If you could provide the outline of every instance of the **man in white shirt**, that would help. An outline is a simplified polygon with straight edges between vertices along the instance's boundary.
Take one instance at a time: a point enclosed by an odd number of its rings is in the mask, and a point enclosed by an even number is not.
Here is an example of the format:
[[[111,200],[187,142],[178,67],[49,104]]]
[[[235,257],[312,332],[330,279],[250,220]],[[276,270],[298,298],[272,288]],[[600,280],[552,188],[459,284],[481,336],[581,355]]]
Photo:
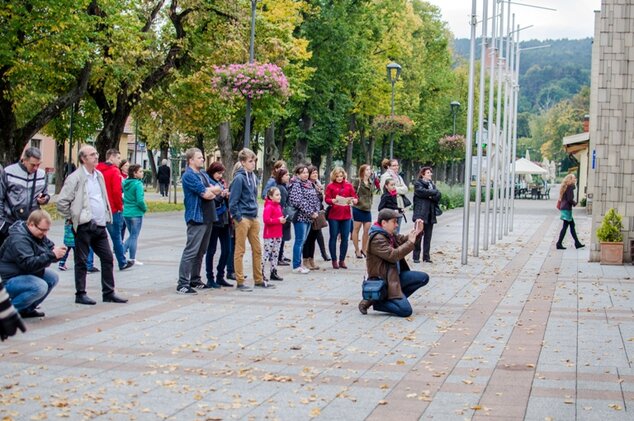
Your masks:
[[[100,259],[101,266],[102,297],[104,302],[124,303],[128,300],[115,294],[115,287],[113,271],[113,256],[105,225],[113,219],[109,204],[103,175],[96,168],[99,155],[93,146],[85,146],[80,149],[78,156],[81,163],[79,168],[67,177],[57,202],[57,209],[63,217],[72,221],[75,237],[75,277],[76,295],[75,302],[78,304],[93,305],[97,303],[86,294],[86,262],[90,247]]]

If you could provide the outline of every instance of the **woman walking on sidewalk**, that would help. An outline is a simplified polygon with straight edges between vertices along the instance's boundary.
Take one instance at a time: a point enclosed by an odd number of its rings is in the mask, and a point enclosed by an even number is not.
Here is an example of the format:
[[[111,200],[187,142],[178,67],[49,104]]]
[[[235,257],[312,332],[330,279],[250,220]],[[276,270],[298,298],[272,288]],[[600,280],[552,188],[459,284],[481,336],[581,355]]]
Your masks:
[[[566,233],[566,231],[570,226],[570,233],[575,243],[575,247],[578,249],[586,246],[580,242],[577,236],[575,228],[575,223],[572,214],[572,209],[577,203],[574,199],[574,193],[576,181],[576,178],[574,174],[569,174],[563,179],[559,195],[559,199],[560,219],[563,220],[563,225],[559,235],[558,241],[556,245],[557,249],[566,249],[562,243]]]

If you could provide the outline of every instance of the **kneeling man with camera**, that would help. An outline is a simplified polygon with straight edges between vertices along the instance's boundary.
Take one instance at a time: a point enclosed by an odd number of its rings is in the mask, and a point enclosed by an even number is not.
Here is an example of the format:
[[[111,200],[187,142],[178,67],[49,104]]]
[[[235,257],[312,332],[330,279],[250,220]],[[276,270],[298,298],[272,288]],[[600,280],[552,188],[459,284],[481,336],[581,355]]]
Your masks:
[[[0,249],[0,276],[2,280],[14,306],[23,318],[36,317],[44,317],[44,313],[36,309],[43,302],[58,282],[58,275],[47,266],[63,257],[66,251],[66,246],[56,246],[46,237],[51,225],[51,217],[45,210],[36,210],[31,213],[26,221],[15,222],[9,229],[9,235]]]
[[[422,220],[417,220],[413,229],[406,235],[397,234],[398,220],[401,214],[393,209],[384,209],[379,212],[377,222],[370,228],[366,266],[369,278],[379,278],[385,280],[386,288],[383,298],[376,300],[370,300],[364,299],[359,303],[358,308],[362,314],[367,314],[368,308],[372,307],[377,311],[387,312],[402,317],[409,317],[412,313],[412,308],[407,298],[417,290],[427,284],[430,276],[423,272],[410,270],[405,257],[414,250],[416,237],[424,229]]]

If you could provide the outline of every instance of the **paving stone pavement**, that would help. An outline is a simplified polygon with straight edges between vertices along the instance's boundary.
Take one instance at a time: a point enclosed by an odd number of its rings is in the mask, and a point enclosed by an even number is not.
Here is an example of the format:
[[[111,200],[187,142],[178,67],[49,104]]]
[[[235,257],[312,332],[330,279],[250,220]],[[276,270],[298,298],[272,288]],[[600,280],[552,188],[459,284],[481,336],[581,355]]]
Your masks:
[[[131,300],[125,305],[98,302],[96,306],[75,305],[72,271],[60,272],[60,283],[42,306],[46,318],[27,321],[28,331],[0,344],[0,420],[72,419],[128,420],[304,419],[343,420],[491,419],[506,420],[633,420],[634,392],[634,318],[632,300],[634,266],[604,266],[588,262],[588,250],[555,250],[554,242],[561,225],[553,201],[517,200],[513,230],[463,267],[460,262],[462,210],[444,212],[434,230],[432,264],[412,265],[431,274],[430,284],[410,297],[415,313],[406,320],[371,311],[364,317],[357,309],[365,262],[348,250],[349,270],[329,270],[329,264],[317,259],[323,269],[306,275],[292,274],[287,266],[279,270],[285,281],[276,283],[277,289],[245,293],[230,289],[204,291],[193,297],[175,294],[178,265],[185,237],[182,213],[146,215],[141,233],[138,257],[144,264],[115,274],[118,292]],[[589,244],[590,219],[581,208],[574,212],[581,240]],[[89,275],[88,294],[100,299],[99,275]],[[62,225],[57,222],[50,235],[55,242],[62,242]]]

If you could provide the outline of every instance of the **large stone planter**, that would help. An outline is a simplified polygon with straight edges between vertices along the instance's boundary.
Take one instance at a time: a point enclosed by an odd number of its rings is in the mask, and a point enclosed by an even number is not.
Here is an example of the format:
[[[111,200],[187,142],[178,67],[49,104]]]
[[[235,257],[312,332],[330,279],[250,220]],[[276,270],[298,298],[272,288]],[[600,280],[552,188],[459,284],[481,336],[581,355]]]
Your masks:
[[[600,264],[605,265],[623,265],[623,255],[624,247],[623,242],[601,242],[600,245]]]

